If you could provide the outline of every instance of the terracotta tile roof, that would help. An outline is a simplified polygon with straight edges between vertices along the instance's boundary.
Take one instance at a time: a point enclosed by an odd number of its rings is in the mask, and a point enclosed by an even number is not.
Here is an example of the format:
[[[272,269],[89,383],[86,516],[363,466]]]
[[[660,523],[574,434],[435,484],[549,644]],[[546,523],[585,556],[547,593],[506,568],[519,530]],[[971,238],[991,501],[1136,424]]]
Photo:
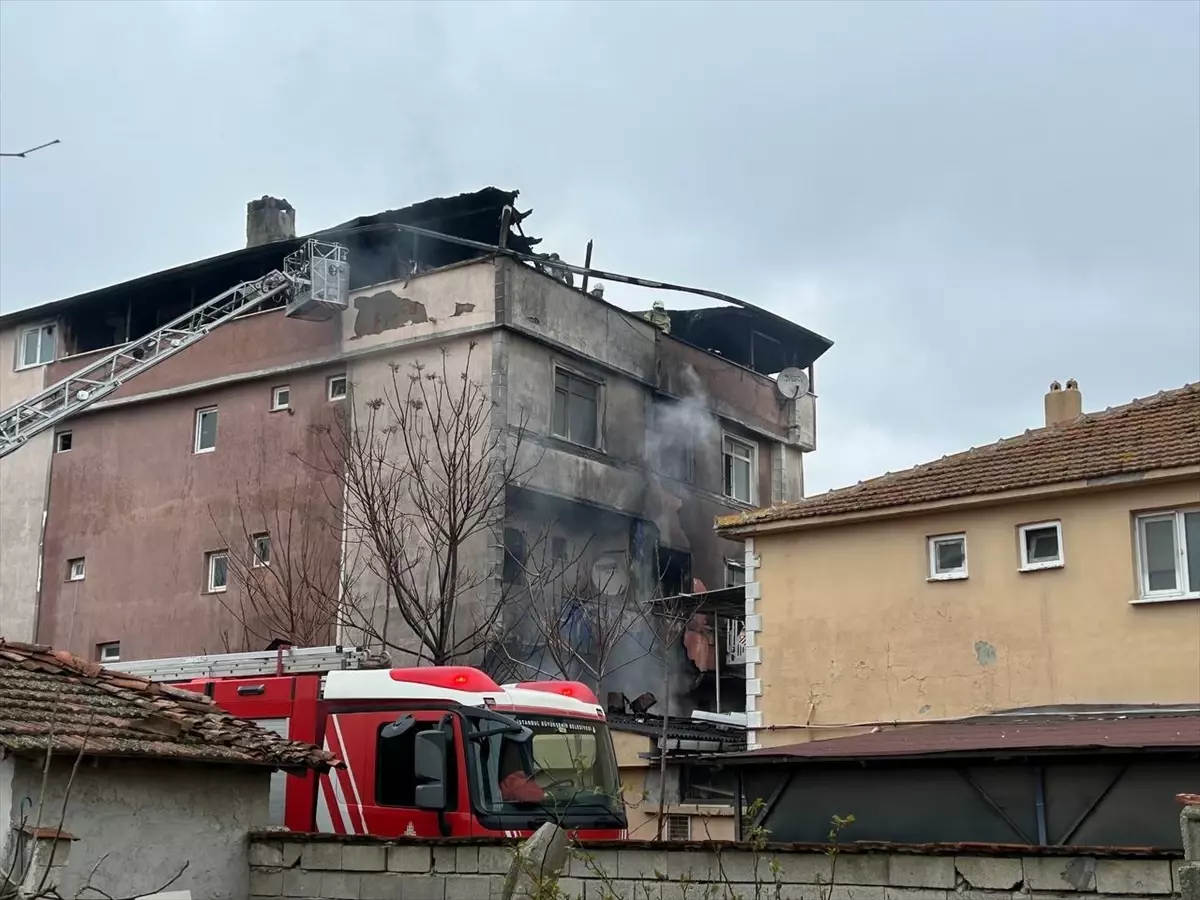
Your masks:
[[[926,758],[930,756],[1073,750],[1148,750],[1193,752],[1200,749],[1200,714],[1164,711],[1160,714],[1131,714],[1011,716],[986,716],[964,721],[918,725],[841,738],[828,739],[726,755],[722,758],[762,761],[779,758],[816,760],[855,760],[867,758]]]
[[[726,530],[766,523],[805,519],[981,495],[1133,473],[1200,465],[1200,381],[1105,411],[1082,416],[1068,423],[1028,431],[1024,434],[793,503],[717,518],[717,529]]]
[[[108,670],[63,651],[0,639],[0,746],[11,751],[44,753],[49,741],[54,752],[78,753],[81,746],[92,756],[153,757],[220,763],[260,765],[289,769],[325,769],[341,763],[332,755],[309,744],[289,741],[252,723],[224,713],[209,698],[135,676]]]

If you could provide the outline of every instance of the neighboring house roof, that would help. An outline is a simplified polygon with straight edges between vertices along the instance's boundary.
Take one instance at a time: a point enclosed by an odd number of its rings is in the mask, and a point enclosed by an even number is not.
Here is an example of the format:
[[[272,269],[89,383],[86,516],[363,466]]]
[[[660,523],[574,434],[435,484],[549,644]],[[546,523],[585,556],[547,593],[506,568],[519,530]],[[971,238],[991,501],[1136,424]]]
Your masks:
[[[753,531],[756,526],[848,514],[1025,489],[1200,465],[1200,381],[1101,412],[1084,415],[1070,422],[1029,431],[1025,434],[796,502],[717,518],[717,530],[734,534]]]
[[[934,723],[887,730],[867,734],[757,750],[721,756],[722,760],[735,759],[760,762],[782,759],[812,761],[848,761],[875,758],[908,759],[963,755],[986,755],[1040,752],[1146,750],[1200,752],[1200,714],[1174,711],[1157,714],[1046,715],[1034,716],[985,716],[958,722]]]
[[[15,642],[0,638],[0,747],[16,753],[44,753],[49,745],[54,752],[95,756],[146,757],[217,763],[256,765],[295,770],[312,769],[323,770],[342,764],[333,755],[308,744],[287,740],[248,721],[224,713],[207,697],[111,670],[48,647]]]

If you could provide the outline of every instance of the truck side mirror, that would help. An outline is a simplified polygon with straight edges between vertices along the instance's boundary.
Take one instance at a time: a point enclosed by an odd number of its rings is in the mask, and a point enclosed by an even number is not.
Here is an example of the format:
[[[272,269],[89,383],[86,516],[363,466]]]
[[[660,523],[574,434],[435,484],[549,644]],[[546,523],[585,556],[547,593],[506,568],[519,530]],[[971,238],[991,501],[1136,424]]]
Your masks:
[[[415,775],[418,783],[415,789],[415,805],[420,809],[442,811],[447,808],[446,786],[447,774],[447,735],[440,729],[419,732],[415,739]]]

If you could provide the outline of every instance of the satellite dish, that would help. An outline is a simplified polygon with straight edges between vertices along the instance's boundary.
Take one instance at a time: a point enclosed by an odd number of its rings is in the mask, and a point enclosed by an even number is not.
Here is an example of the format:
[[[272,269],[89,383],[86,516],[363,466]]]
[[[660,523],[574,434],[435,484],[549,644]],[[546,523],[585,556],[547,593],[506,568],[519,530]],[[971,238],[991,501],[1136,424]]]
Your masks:
[[[596,561],[592,568],[591,575],[593,586],[605,596],[615,596],[620,594],[628,587],[628,575],[625,569],[623,555],[615,554],[607,554]]]
[[[779,372],[776,379],[777,390],[786,399],[793,400],[807,393],[809,386],[809,380],[807,375],[803,370],[793,367],[788,367]]]

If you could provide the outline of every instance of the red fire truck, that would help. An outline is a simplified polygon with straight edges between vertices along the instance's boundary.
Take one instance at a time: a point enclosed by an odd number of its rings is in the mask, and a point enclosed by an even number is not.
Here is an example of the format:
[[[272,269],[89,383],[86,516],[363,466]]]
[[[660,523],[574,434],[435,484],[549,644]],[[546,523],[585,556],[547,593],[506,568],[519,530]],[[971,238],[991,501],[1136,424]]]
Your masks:
[[[322,776],[276,774],[272,783],[271,818],[293,830],[392,836],[524,836],[553,820],[582,838],[609,839],[626,837],[626,817],[620,795],[615,755],[603,708],[587,685],[562,680],[500,685],[479,669],[466,667],[364,668],[370,658],[358,651],[338,648],[284,649],[262,653],[228,654],[116,664],[115,668],[209,696],[222,709],[291,738],[322,746],[346,763]]]

